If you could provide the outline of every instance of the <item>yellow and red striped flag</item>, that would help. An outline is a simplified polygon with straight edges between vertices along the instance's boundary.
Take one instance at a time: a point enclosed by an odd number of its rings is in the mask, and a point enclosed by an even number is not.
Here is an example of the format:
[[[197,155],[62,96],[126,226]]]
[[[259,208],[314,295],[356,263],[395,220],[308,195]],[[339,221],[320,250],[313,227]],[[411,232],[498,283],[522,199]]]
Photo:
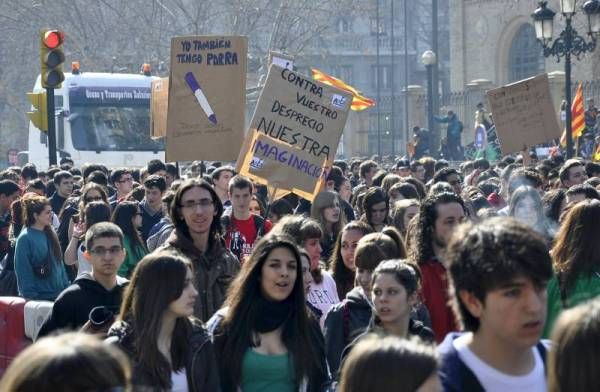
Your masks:
[[[350,109],[356,111],[361,111],[373,106],[375,106],[375,101],[360,94],[358,90],[339,79],[329,75],[321,71],[314,68],[311,68],[313,79],[314,79],[328,85],[336,87],[349,92],[353,94],[353,98]]]
[[[585,128],[585,115],[583,93],[582,83],[579,83],[571,108],[571,121],[572,135],[574,141],[581,136]],[[563,147],[566,146],[566,129],[562,134],[560,142]]]

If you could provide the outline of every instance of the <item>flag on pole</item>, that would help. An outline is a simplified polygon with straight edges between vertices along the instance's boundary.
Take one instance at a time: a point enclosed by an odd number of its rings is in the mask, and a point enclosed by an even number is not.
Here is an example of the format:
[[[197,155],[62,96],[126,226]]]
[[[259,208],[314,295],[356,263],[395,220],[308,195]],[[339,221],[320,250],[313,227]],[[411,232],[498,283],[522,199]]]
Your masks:
[[[581,137],[585,128],[585,115],[583,93],[582,83],[579,83],[571,108],[571,120],[572,136],[573,140],[575,140],[580,137]],[[560,142],[561,146],[566,146],[566,129],[562,134]]]
[[[373,106],[375,106],[375,101],[360,94],[358,90],[339,79],[334,77],[314,68],[311,68],[313,79],[314,79],[328,85],[332,86],[351,92],[353,95],[353,99],[351,105],[351,110],[356,111],[361,111]]]

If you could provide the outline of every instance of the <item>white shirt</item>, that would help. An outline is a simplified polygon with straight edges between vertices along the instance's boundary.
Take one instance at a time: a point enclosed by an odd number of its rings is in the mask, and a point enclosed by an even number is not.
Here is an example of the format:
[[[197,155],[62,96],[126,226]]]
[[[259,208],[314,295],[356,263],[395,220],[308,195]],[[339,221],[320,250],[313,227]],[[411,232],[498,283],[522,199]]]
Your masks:
[[[314,282],[311,282],[309,291],[307,294],[307,298],[310,303],[322,312],[322,315],[320,321],[321,328],[323,328],[325,317],[330,308],[334,305],[340,302],[337,292],[336,283],[330,274],[326,271],[322,271],[323,281],[318,284]]]
[[[178,372],[172,372],[171,375],[171,380],[172,386],[171,391],[174,392],[188,392],[188,386],[186,372],[185,368]]]
[[[457,351],[460,358],[464,363],[475,375],[486,392],[547,392],[547,387],[543,361],[536,347],[531,348],[535,360],[535,364],[531,372],[525,375],[519,376],[514,376],[503,373],[492,367],[483,361],[474,353],[469,349],[468,344],[472,335],[469,333],[465,333],[454,340],[452,344]]]

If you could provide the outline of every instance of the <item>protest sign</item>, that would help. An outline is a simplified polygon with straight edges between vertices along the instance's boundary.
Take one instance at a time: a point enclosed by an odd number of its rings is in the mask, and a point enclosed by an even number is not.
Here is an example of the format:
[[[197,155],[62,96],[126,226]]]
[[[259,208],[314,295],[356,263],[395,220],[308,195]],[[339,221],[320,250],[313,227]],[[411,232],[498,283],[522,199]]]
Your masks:
[[[269,52],[269,65],[274,64],[284,68],[293,69],[294,60],[293,56],[274,51]]]
[[[561,131],[554,108],[547,74],[543,74],[488,91],[487,95],[501,148],[503,154],[507,154],[522,151],[524,147],[529,147],[561,137]]]
[[[349,92],[315,81],[309,77],[276,65],[271,65],[265,86],[259,98],[250,128],[238,158],[236,171],[272,188],[293,192],[309,200],[313,200],[330,168],[349,112],[352,96]]]
[[[167,125],[166,156],[167,161],[185,160],[216,160],[223,161],[234,160],[237,156],[244,137],[246,72],[247,58],[247,37],[190,36],[173,38],[171,42],[171,57]]]
[[[151,136],[156,138],[166,136],[168,103],[168,94],[169,78],[162,78],[151,82],[151,98],[150,102],[151,110]]]

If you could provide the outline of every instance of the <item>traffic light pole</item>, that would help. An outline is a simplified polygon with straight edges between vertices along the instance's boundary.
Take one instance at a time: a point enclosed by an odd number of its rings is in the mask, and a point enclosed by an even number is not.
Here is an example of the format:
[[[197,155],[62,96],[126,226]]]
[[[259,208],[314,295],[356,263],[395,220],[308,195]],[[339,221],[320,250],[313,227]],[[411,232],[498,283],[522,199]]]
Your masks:
[[[49,162],[49,167],[57,164],[56,137],[55,107],[54,96],[54,88],[46,88],[47,94],[47,105],[48,127],[48,140]]]

